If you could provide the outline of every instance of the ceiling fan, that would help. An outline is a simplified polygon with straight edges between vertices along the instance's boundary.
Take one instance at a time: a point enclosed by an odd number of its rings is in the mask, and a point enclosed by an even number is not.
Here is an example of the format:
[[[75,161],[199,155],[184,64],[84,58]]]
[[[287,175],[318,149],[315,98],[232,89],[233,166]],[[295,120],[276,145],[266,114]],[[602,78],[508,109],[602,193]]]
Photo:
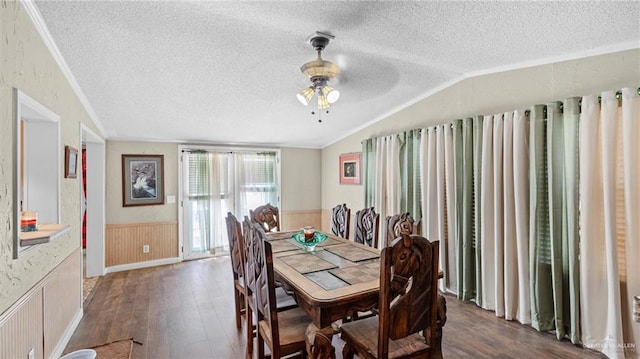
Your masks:
[[[317,94],[317,106],[318,110],[325,110],[338,100],[340,95],[339,91],[328,85],[328,82],[337,76],[340,72],[339,67],[332,62],[321,59],[321,53],[332,39],[334,39],[333,35],[317,31],[311,38],[310,42],[313,48],[317,51],[318,57],[314,60],[303,64],[300,69],[303,74],[309,77],[312,84],[301,91],[297,96],[298,100],[305,106],[309,104],[314,94]],[[316,114],[312,110],[311,115]],[[318,122],[323,122],[320,118]]]

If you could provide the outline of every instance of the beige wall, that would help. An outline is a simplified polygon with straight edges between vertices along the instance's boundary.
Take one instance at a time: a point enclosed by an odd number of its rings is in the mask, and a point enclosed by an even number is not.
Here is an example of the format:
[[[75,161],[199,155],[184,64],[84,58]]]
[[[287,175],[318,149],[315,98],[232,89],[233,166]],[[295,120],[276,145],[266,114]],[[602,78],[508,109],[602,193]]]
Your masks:
[[[320,228],[321,224],[321,182],[322,178],[321,167],[321,150],[317,149],[289,148],[281,148],[281,173],[282,177],[281,184],[282,189],[281,200],[281,229],[286,230],[298,229],[306,225],[310,225]]]
[[[80,185],[78,179],[61,179],[61,221],[70,225],[70,231],[50,243],[38,245],[17,259],[12,258],[14,228],[11,220],[14,204],[12,199],[13,155],[14,140],[11,131],[13,118],[12,101],[12,89],[16,87],[61,117],[60,127],[61,131],[60,159],[63,159],[64,145],[80,148],[80,123],[84,124],[95,133],[100,133],[50,53],[25,10],[19,2],[7,1],[0,6],[0,171],[0,222],[2,226],[0,233],[0,314],[6,310],[80,246]]]
[[[398,112],[323,149],[322,154],[322,209],[328,210],[339,203],[345,203],[352,209],[352,213],[364,207],[363,186],[342,185],[338,184],[338,158],[341,153],[356,152],[361,151],[361,141],[365,139],[449,122],[456,119],[498,113],[531,107],[532,105],[559,100],[570,97],[596,94],[606,90],[618,90],[623,87],[640,87],[640,49],[621,52],[485,75],[465,79]]]
[[[178,143],[107,141],[106,152],[106,226],[105,247],[107,267],[170,258],[178,257],[179,234],[177,232],[178,212]],[[321,195],[320,190],[321,174],[320,149],[281,148],[281,175],[282,191],[280,208],[283,228],[292,229],[308,224],[320,227],[320,217]],[[146,206],[122,207],[122,154],[152,154],[164,156],[164,186],[165,195],[176,195],[176,203]],[[151,245],[150,253],[142,253],[142,244]],[[134,239],[122,233],[135,233]],[[171,233],[166,232],[166,228],[174,228]],[[158,235],[158,228],[162,228],[162,235]]]
[[[122,207],[122,175],[121,154],[164,154],[164,170],[165,194],[178,196],[178,143],[107,141],[106,162],[107,171],[106,186],[107,195],[106,204],[106,225],[151,222],[177,221],[178,211],[177,203],[150,206]],[[294,211],[319,210],[321,205],[320,185],[321,181],[321,162],[320,149],[281,148],[281,180],[282,186],[281,211]]]
[[[166,195],[175,195],[177,200],[178,180],[178,147],[177,143],[141,142],[107,141],[106,146],[106,224],[123,224],[156,222],[177,221],[178,210],[177,203],[166,204]],[[165,204],[157,205],[122,207],[122,154],[137,154],[164,155],[164,182]]]
[[[321,203],[321,192],[320,192],[322,176],[321,169],[321,151],[317,149],[287,148],[282,148],[281,151],[282,192],[281,205],[284,211],[305,210],[316,210],[320,209]]]
[[[165,180],[165,194],[178,196],[178,144],[172,143],[107,141],[107,157],[106,161],[107,171],[106,188],[107,192],[106,209],[106,224],[117,224],[162,221],[176,221],[178,213],[177,204],[170,204],[134,207],[122,207],[122,199],[121,154],[164,154]],[[321,178],[321,162],[320,149],[281,148],[282,193],[281,204],[282,210],[316,210],[320,208],[321,202],[320,186]]]

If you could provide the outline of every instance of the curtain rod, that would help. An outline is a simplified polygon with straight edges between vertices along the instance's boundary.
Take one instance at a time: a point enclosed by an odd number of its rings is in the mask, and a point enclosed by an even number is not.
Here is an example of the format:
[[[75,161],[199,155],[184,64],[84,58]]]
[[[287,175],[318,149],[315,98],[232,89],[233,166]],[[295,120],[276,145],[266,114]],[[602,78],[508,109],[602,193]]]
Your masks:
[[[427,128],[413,129],[420,132],[424,129],[434,128],[435,132],[439,126],[447,125],[447,123],[433,126]],[[615,97],[618,101],[622,101],[622,91],[620,90],[615,93]],[[543,105],[543,119],[547,120],[547,105]],[[559,109],[560,113],[563,113],[563,101],[555,101],[559,103]],[[400,133],[388,135],[367,138],[369,139],[373,139],[385,136],[399,135]],[[579,103],[580,111],[581,112],[582,97],[581,96],[578,102]],[[530,116],[530,110],[525,110],[525,116]],[[449,122],[450,128],[454,128],[455,124],[453,122]],[[640,96],[640,87],[637,87],[636,93]],[[601,103],[601,96],[598,96],[598,102]],[[362,140],[361,143],[362,144],[367,140]],[[465,120],[460,118],[455,121],[461,120]],[[408,130],[403,132],[412,131],[412,130]],[[472,118],[471,116],[467,118]]]

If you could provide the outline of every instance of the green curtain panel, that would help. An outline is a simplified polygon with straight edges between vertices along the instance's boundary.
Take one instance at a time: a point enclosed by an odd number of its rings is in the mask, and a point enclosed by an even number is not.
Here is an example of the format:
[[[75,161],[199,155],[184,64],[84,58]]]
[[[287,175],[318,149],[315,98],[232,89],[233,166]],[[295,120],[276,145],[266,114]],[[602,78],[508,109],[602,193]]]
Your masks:
[[[530,287],[532,319],[532,326],[539,331],[545,331],[554,329],[553,279],[551,266],[552,256],[551,247],[549,185],[549,171],[546,108],[544,105],[535,105],[531,111],[530,134],[530,268],[531,275],[530,280]]]
[[[194,248],[199,248],[203,252],[208,251],[212,243],[211,230],[211,206],[210,208],[212,182],[211,181],[211,154],[204,151],[188,152],[188,169],[189,173],[188,188],[189,199],[193,202],[193,206],[187,206],[187,210],[192,221],[185,221],[188,226],[197,225],[198,230],[189,230],[188,232],[192,237],[188,239]],[[194,242],[199,240],[199,244]]]
[[[580,342],[579,320],[578,201],[578,139],[579,99],[569,99],[563,104],[556,102],[534,106],[532,110],[530,152],[530,235],[531,275],[530,286],[532,321],[532,326],[540,331],[555,330],[558,340],[568,336],[574,344]]]
[[[574,344],[580,343],[579,286],[579,212],[578,180],[579,166],[578,140],[579,132],[579,98],[572,98],[564,101],[561,107],[552,103],[548,107],[548,124],[552,132],[550,155],[553,161],[551,187],[553,215],[551,223],[552,263],[554,279],[554,297],[556,324],[556,333],[558,340],[568,336]]]
[[[483,132],[483,116],[477,116],[472,120],[473,127],[472,154],[473,158],[472,166],[473,170],[472,175],[473,180],[472,193],[472,199],[473,203],[472,208],[472,237],[473,253],[475,256],[475,276],[476,302],[479,306],[483,306],[482,295],[482,265],[481,250],[480,246],[482,242],[481,236],[482,222],[482,214],[480,210],[481,206],[481,190],[482,180],[481,176],[482,170],[482,154]]]
[[[456,120],[453,125],[453,134],[456,160],[455,162],[457,214],[458,218],[456,236],[458,252],[457,261],[458,285],[458,298],[462,300],[470,300],[477,297],[477,273],[475,235],[474,186],[474,128],[473,119]]]
[[[411,130],[399,134],[400,144],[400,169],[401,173],[400,180],[400,213],[406,212],[410,212],[415,221],[421,220],[422,216],[421,208],[420,161],[420,130]]]

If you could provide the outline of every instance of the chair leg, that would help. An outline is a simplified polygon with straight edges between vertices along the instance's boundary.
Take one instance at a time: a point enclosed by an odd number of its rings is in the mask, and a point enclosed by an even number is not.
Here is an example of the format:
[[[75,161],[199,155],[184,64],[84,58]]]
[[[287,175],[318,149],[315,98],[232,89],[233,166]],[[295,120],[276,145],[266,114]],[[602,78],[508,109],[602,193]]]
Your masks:
[[[239,291],[234,288],[234,300],[235,308],[236,326],[237,328],[241,328],[242,323],[241,322],[241,313],[242,311],[241,300],[244,299]]]
[[[259,332],[258,328],[257,331],[256,335],[257,339],[257,343],[258,357],[260,359],[265,359],[265,351],[264,346],[265,344],[263,339]]]
[[[355,351],[349,345],[345,343],[345,344],[343,347],[342,353],[343,359],[353,359],[355,354]]]
[[[246,341],[247,345],[246,350],[246,358],[253,358],[253,344],[254,338],[253,317],[253,313],[250,306],[246,305],[246,315],[247,319],[246,324],[247,325],[246,330]]]

